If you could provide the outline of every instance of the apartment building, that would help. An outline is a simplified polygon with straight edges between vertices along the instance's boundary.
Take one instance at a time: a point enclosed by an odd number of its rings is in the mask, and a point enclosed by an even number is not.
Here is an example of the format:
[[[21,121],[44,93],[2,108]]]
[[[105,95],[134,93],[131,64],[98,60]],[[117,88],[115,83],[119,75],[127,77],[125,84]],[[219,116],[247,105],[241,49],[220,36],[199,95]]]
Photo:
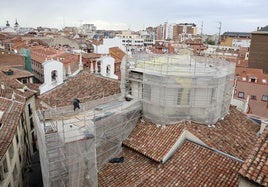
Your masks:
[[[156,38],[154,39],[159,40],[173,40],[174,32],[175,32],[174,28],[175,24],[171,23],[170,25],[168,22],[163,23],[165,24],[160,24],[160,25],[156,27]]]
[[[190,38],[194,35],[197,35],[197,28],[196,24],[192,23],[181,23],[179,24],[175,24],[173,27],[173,40],[176,41],[182,41],[188,38]]]
[[[37,139],[35,129],[35,120],[33,116],[35,109],[35,97],[36,91],[30,89],[19,81],[15,79],[10,77],[2,72],[0,72],[0,80],[1,84],[0,91],[0,135],[1,139],[0,148],[0,186],[7,187],[20,187],[27,186],[28,180],[26,173],[27,169],[26,168],[30,166],[30,161],[33,154],[37,151],[38,147],[36,143]]]
[[[235,87],[234,98],[248,103],[246,107],[248,109],[244,112],[266,118],[268,117],[268,74],[264,74],[262,69],[236,67],[236,82]]]
[[[263,69],[264,73],[268,73],[268,26],[262,28],[261,29],[251,33],[252,34],[252,38],[251,43],[249,56],[248,67],[253,68]]]
[[[220,45],[224,46],[235,47],[249,47],[251,42],[251,34],[246,32],[224,32],[221,36],[221,40]]]
[[[156,27],[156,40],[165,40],[166,34],[166,29],[168,24],[166,21],[164,24],[160,24],[160,25]]]
[[[121,38],[122,44],[122,45],[126,47],[126,50],[131,51],[132,47],[134,50],[134,48],[144,46],[144,39],[140,36],[141,35],[133,32],[134,31],[129,30],[125,30],[124,32],[123,30],[121,34],[117,34],[117,37]]]

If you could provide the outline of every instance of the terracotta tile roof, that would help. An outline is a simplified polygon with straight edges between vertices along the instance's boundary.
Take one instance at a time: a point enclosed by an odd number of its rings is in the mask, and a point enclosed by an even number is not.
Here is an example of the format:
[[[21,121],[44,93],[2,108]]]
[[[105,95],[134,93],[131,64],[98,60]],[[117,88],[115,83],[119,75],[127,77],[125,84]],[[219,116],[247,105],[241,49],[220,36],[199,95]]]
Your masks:
[[[3,67],[24,67],[25,65],[24,57],[19,55],[10,53],[5,51],[1,51],[0,54],[0,70]]]
[[[152,53],[157,54],[164,54],[164,52],[162,50],[151,47],[148,47],[147,50],[148,50]]]
[[[0,70],[0,97],[3,97],[11,99],[12,97],[13,91],[15,94],[15,100],[22,102],[26,101],[24,100],[36,94],[36,91],[29,89],[23,84],[17,80],[6,75],[2,72]],[[27,88],[25,91],[24,88]],[[4,90],[3,88],[4,86]]]
[[[37,91],[35,92],[39,92],[39,90],[40,92],[39,87],[41,84],[37,83],[26,83],[25,85],[32,90]]]
[[[115,63],[121,63],[124,56],[126,55],[125,52],[124,52],[118,47],[111,47],[113,48],[109,48],[109,52],[111,56],[115,59]]]
[[[182,134],[184,127],[183,125],[173,125],[165,126],[167,127],[161,129],[156,127],[153,123],[149,122],[139,122],[128,138],[122,143],[126,146],[154,160],[154,161],[161,162],[163,158],[168,152],[178,139],[181,134]]]
[[[259,184],[267,187],[268,185],[268,125],[266,128],[258,139],[258,140],[253,150],[250,155],[242,166],[239,172],[242,176],[246,178]]]
[[[162,186],[237,186],[239,181],[238,175],[238,171],[241,166],[241,163],[237,161],[227,157],[203,147],[187,141],[182,144],[182,145],[175,153],[171,159],[165,164],[153,175],[138,186],[153,186],[157,185]]]
[[[58,107],[71,105],[74,97],[78,98],[82,103],[88,101],[97,99],[120,93],[120,82],[116,80],[103,77],[91,74],[86,71],[84,71],[74,77],[69,79],[61,85],[50,91],[39,96],[41,100],[50,106],[56,106]]]
[[[100,58],[101,56],[101,54],[93,53],[83,53],[82,56],[83,58],[92,59]]]
[[[61,49],[50,48],[41,46],[30,47],[31,53],[31,58],[36,61],[40,63],[42,63],[49,59],[59,60],[61,62],[66,66],[66,65],[73,64],[77,64],[79,61],[79,55],[72,54],[65,51]]]
[[[19,124],[19,120],[21,115],[23,111],[24,105],[19,103],[15,101],[12,102],[11,100],[4,98],[0,97],[0,111],[4,112],[2,118],[0,118],[1,124],[2,122],[2,126],[0,129],[0,160],[1,160],[7,151],[11,143],[16,132],[17,126]]]
[[[218,121],[215,125],[215,127],[208,127],[208,126],[191,122],[182,122],[178,124],[168,125],[164,128],[158,128],[153,124],[149,122],[139,123],[135,128],[130,135],[128,139],[123,142],[124,145],[156,161],[161,161],[166,154],[174,144],[184,130],[186,130],[190,132],[198,138],[204,143],[210,147],[214,148],[238,158],[245,160],[257,139],[256,133],[258,132],[259,126],[248,120],[244,114],[235,109],[235,107],[230,107],[230,114],[226,116],[224,120]]]
[[[124,157],[124,162],[115,164],[113,163],[108,163],[102,168],[98,174],[98,182],[99,186],[118,186],[116,187],[125,186],[238,186],[238,171],[241,166],[241,163],[235,160],[204,147],[188,141],[185,141],[176,151],[172,157],[164,164],[154,162],[153,160],[149,159],[134,151],[124,147],[120,155]]]
[[[187,126],[187,129],[199,138],[205,143],[209,146],[217,149],[223,152],[227,153],[243,160],[245,160],[255,143],[257,139],[256,133],[259,131],[259,125],[257,125],[250,120],[246,118],[246,115],[236,109],[235,107],[231,106],[230,109],[230,114],[226,116],[223,120],[218,121],[215,125],[215,127],[207,128],[207,126],[192,123],[192,126]]]
[[[57,50],[53,48],[49,48],[41,46],[35,46],[30,48],[31,54],[31,58],[36,61],[42,63],[48,58],[52,58],[51,56],[55,55],[56,53],[57,55]]]
[[[18,50],[20,50],[22,48],[28,48],[28,46],[25,41],[16,41],[15,43],[14,41],[12,48]]]
[[[98,176],[98,184],[100,187],[103,186],[114,186],[118,187],[123,186],[121,187],[130,186],[136,186],[150,176],[156,169],[158,165],[159,164],[139,154],[134,151],[127,148],[123,148],[121,153],[120,153],[119,157],[123,156],[125,161],[122,163],[118,164],[110,163],[106,163],[103,168],[99,171]]]
[[[11,70],[12,72],[13,70],[13,74],[12,75],[8,75],[8,77],[16,79],[24,78],[29,77],[33,77],[34,75],[30,72],[28,71],[15,68],[5,67],[4,67],[0,69],[2,70],[1,71],[5,73]]]

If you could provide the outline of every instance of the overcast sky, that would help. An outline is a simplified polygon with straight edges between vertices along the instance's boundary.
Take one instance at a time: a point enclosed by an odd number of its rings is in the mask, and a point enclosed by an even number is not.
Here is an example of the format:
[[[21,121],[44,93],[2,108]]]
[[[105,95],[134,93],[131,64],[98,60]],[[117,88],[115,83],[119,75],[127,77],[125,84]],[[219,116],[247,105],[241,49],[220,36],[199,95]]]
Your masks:
[[[197,24],[199,33],[203,21],[203,33],[211,34],[218,33],[219,22],[222,22],[222,26],[221,33],[227,31],[250,32],[255,30],[259,26],[264,26],[268,25],[268,0],[41,0],[1,0],[0,11],[0,26],[4,26],[7,19],[13,27],[16,18],[21,27],[35,27],[40,26],[61,28],[65,26],[78,26],[85,23],[92,23],[96,25],[98,29],[130,29],[135,31],[143,29],[149,26],[156,26],[164,22],[173,23],[189,22]]]

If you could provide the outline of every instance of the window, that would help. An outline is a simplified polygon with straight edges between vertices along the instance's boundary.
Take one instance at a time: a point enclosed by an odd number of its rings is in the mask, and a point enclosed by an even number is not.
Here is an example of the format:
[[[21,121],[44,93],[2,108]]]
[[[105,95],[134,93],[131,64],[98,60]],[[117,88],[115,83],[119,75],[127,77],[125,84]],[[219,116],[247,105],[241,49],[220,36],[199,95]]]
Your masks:
[[[250,81],[250,82],[254,82],[255,84],[256,80],[255,78],[251,78]]]
[[[268,95],[263,95],[262,97],[262,101],[266,101],[267,103],[268,99]]]
[[[242,77],[242,81],[246,81],[246,77]]]
[[[21,164],[22,160],[22,159],[20,151],[19,152],[19,161]]]
[[[34,127],[34,125],[33,118],[31,116],[30,121],[30,125],[32,131]]]
[[[106,73],[108,77],[110,75],[111,67],[109,64],[106,68]]]
[[[267,80],[266,79],[262,79],[262,83],[266,84],[267,82]]]
[[[6,158],[4,158],[3,162],[4,172],[7,173],[8,171],[8,167]]]
[[[239,92],[238,94],[238,98],[244,98],[244,92]]]
[[[256,95],[251,95],[251,99],[253,100],[256,100]]]
[[[32,137],[33,145],[32,143],[33,152],[36,152],[37,150],[36,144],[37,138],[34,133],[34,132],[31,133]]]
[[[34,132],[31,133],[32,139],[32,141],[35,142],[36,140]]]
[[[19,140],[18,133],[16,133],[16,140],[17,144],[19,144]]]
[[[32,111],[31,106],[32,105],[28,104],[28,110],[29,116],[32,115]]]

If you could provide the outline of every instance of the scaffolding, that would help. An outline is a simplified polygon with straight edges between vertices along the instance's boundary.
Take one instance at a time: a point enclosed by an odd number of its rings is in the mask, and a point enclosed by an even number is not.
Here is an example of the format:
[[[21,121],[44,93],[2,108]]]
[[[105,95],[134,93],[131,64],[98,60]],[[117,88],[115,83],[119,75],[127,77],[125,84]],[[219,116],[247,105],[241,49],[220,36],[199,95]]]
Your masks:
[[[130,100],[137,99],[142,101],[143,109],[142,109],[144,117],[149,119],[155,123],[162,124],[173,124],[183,120],[189,120],[208,125],[216,123],[220,119],[224,117],[228,112],[232,94],[233,79],[235,64],[226,61],[222,59],[209,58],[186,55],[156,55],[140,54],[133,56],[128,56],[124,58],[121,67],[122,76],[121,83],[121,88],[123,96]]]
[[[63,107],[55,109],[50,109],[43,111],[38,110],[35,115],[37,122],[37,130],[41,167],[42,169],[43,183],[45,187],[57,187],[66,186],[70,187],[89,186],[98,186],[97,173],[104,163],[116,155],[121,149],[122,141],[128,136],[135,126],[140,116],[141,104],[139,101],[124,102],[119,98],[111,100],[111,96],[109,99],[104,99],[83,103],[80,112],[69,111],[72,106]]]

